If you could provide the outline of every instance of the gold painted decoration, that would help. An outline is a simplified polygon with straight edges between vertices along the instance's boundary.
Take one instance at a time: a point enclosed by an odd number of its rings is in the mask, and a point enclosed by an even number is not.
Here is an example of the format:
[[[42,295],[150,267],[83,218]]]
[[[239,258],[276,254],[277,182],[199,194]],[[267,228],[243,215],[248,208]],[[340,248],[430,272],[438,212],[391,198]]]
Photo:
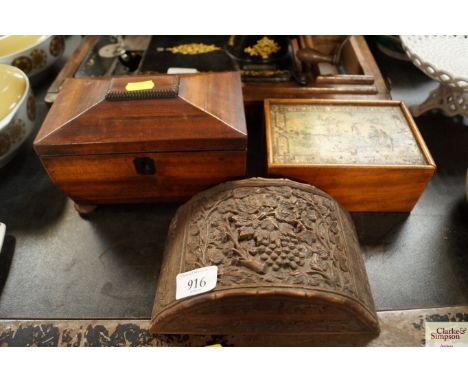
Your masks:
[[[47,53],[41,49],[34,49],[30,54],[33,69],[39,69],[45,67],[47,62]]]
[[[65,47],[65,42],[63,36],[54,36],[51,41],[49,49],[51,54],[55,57],[56,57],[60,56],[63,52]]]
[[[243,51],[251,56],[259,56],[263,59],[267,59],[271,55],[278,52],[281,48],[277,42],[265,36],[261,39],[257,41],[257,42],[254,46],[245,48]]]
[[[30,121],[34,121],[36,117],[36,104],[34,95],[31,93],[29,96],[27,103],[27,114]]]
[[[0,136],[0,157],[4,155],[8,152],[11,145],[10,139],[6,133],[1,133]]]
[[[166,50],[174,54],[194,55],[208,53],[214,51],[220,50],[221,48],[213,44],[193,43],[189,44],[182,44],[174,47],[166,48]]]
[[[29,74],[33,68],[33,66],[32,62],[30,58],[26,56],[22,56],[14,59],[11,65],[16,67],[23,71],[25,74]]]
[[[25,122],[21,119],[18,118],[12,123],[10,128],[6,131],[6,133],[9,137],[10,144],[15,144],[21,141],[22,137],[25,135],[26,131],[26,126]]]

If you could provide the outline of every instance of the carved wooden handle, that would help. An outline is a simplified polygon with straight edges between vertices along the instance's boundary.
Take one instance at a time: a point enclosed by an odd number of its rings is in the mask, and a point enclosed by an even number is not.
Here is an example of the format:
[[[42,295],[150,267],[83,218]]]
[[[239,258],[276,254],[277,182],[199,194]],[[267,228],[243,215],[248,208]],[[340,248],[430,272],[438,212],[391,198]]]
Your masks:
[[[299,49],[296,53],[297,58],[301,61],[305,63],[314,64],[322,63],[322,62],[334,64],[338,64],[344,47],[349,40],[350,36],[346,36],[342,42],[338,46],[333,54],[329,55],[324,54],[315,49],[309,48],[305,48]]]

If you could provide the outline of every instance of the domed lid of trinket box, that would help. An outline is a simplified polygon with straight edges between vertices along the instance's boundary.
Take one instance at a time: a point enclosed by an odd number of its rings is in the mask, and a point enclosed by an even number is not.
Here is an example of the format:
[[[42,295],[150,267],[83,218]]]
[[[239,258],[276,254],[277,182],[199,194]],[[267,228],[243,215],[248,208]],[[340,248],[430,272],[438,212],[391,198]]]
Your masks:
[[[352,221],[348,213],[328,194],[312,186],[285,179],[253,178],[225,183],[200,193],[179,208],[170,225],[152,316],[151,329],[152,333],[265,335],[296,334],[377,333],[379,326],[363,258]],[[213,287],[199,294],[180,295],[178,280],[192,274],[216,268],[216,278],[211,277]]]

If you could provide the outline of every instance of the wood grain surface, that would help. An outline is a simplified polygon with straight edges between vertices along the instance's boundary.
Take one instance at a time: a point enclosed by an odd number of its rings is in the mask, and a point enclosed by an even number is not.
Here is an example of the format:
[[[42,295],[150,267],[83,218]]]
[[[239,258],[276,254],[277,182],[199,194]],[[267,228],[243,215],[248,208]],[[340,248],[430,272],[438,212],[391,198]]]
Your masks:
[[[125,91],[125,83],[136,80],[130,77],[107,79],[68,79],[48,114],[34,142],[34,147],[53,182],[78,204],[91,204],[186,200],[196,193],[223,181],[244,177],[246,169],[247,132],[241,90],[240,74],[235,72],[201,74],[179,78],[176,94],[167,98],[165,91],[177,77],[170,76],[139,76],[138,81],[153,81],[155,88],[145,93],[134,93]],[[106,94],[119,95],[119,100],[106,100]],[[137,163],[143,163],[143,169]]]
[[[146,99],[131,99],[131,93],[127,94],[130,99],[116,102],[105,101],[105,97],[112,83],[112,79],[70,79],[65,83],[62,91],[49,112],[34,142],[35,150],[41,155],[107,154],[114,153],[179,151],[224,150],[245,150],[247,131],[242,101],[240,75],[236,72],[202,74],[180,78],[179,95],[174,98]],[[157,84],[162,76],[141,76],[137,81],[152,80]],[[114,78],[121,81],[136,81],[127,78]]]
[[[246,170],[246,157],[245,152],[237,151],[209,151],[211,152],[155,153],[100,155],[65,156],[42,156],[42,161],[49,175],[55,184],[72,199],[79,204],[131,203],[156,201],[160,202],[179,201],[186,200],[197,193],[224,181],[243,177]],[[154,162],[156,171],[154,175],[141,175],[137,173],[134,164],[135,158],[151,158]]]

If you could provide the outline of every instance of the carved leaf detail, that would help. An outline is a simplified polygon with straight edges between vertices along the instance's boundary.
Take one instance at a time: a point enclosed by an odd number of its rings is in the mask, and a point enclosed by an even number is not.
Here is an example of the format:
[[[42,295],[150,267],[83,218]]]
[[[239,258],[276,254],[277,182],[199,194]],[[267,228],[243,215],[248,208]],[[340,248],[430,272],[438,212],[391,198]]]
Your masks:
[[[217,265],[219,270],[219,282],[221,286],[243,285],[276,284],[302,285],[337,290],[349,294],[356,295],[349,270],[346,243],[340,230],[334,202],[321,194],[309,192],[286,186],[247,187],[219,191],[208,200],[200,198],[192,210],[198,212],[193,215],[189,223],[185,259],[186,264],[194,264]]]
[[[317,240],[316,234],[313,232],[308,230],[300,233],[298,236],[301,240],[308,244],[308,245],[313,246],[314,244]]]

